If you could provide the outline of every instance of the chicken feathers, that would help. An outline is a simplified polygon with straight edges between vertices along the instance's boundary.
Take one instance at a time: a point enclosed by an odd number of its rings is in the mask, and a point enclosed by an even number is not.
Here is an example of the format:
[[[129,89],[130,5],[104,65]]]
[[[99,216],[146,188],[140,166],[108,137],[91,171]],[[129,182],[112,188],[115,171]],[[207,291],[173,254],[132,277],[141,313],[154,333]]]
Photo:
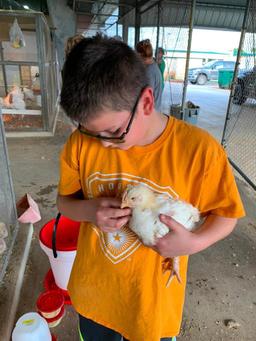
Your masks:
[[[179,223],[184,226],[187,230],[191,231],[196,228],[196,224],[200,219],[200,214],[197,208],[194,207],[190,204],[181,200],[173,199],[165,195],[154,192],[149,188],[144,185],[140,184],[136,186],[128,185],[123,194],[121,208],[130,207],[132,210],[132,216],[129,222],[129,227],[142,241],[144,245],[149,246],[155,245],[158,238],[165,236],[170,231],[168,227],[160,221],[159,216],[160,214],[164,214],[170,216]],[[175,275],[180,282],[179,267],[179,258],[174,256],[174,259],[167,258],[164,260],[163,267],[164,272],[170,270],[171,274],[167,283],[168,287]],[[172,266],[170,263],[172,260]]]

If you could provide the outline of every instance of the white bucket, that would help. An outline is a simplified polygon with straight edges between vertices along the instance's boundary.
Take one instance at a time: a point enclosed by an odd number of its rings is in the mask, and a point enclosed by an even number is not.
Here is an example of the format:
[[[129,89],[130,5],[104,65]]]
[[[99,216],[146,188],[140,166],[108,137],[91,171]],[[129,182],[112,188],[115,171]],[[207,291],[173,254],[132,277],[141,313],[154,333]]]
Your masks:
[[[57,258],[54,258],[52,249],[51,249],[46,246],[40,241],[39,240],[40,246],[45,253],[46,253],[49,258],[50,263],[56,284],[58,287],[64,290],[67,290],[67,287],[72,268],[75,258],[76,254],[76,250],[74,251],[57,251]]]
[[[52,339],[50,331],[47,323],[45,319],[41,317],[38,313],[32,312],[25,314],[19,318],[13,331],[12,336],[12,341],[51,341]]]

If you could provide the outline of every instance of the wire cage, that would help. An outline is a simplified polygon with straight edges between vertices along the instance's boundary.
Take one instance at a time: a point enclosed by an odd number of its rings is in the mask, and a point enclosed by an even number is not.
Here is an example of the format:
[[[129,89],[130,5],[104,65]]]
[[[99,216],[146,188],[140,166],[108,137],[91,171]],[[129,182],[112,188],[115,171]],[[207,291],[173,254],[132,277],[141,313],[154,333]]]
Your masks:
[[[8,235],[3,238],[3,242],[6,246],[2,251],[0,255],[0,283],[2,279],[7,265],[7,264],[15,238],[17,233],[18,226],[16,209],[15,198],[13,188],[12,179],[9,167],[9,162],[6,143],[5,134],[2,118],[1,111],[0,107],[0,175],[0,222],[5,225],[7,229]]]
[[[58,98],[60,91],[60,87],[59,70],[55,46],[55,36],[50,30],[46,18],[41,12],[13,11],[0,10],[0,23],[1,27],[0,38],[0,106],[2,106],[2,111],[6,132],[43,131],[53,131],[55,120],[58,110]],[[10,30],[16,20],[20,28],[23,39],[23,44],[14,45],[11,39]]]
[[[226,148],[231,162],[234,167],[251,186],[256,190],[256,139],[255,135],[256,127],[256,42],[256,0],[248,0],[244,18],[243,30],[241,36],[239,49],[234,52],[237,54],[237,63],[227,110],[226,120],[223,134],[222,143]]]

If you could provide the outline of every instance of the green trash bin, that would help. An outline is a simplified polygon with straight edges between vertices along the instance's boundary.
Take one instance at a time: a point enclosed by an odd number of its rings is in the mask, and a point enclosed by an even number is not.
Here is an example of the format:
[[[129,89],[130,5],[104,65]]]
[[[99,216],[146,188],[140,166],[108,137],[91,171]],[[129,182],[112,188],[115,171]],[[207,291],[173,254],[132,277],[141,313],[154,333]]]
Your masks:
[[[218,84],[220,88],[226,89],[230,89],[231,87],[234,71],[235,70],[225,69],[221,69],[220,71],[219,69],[218,80]]]

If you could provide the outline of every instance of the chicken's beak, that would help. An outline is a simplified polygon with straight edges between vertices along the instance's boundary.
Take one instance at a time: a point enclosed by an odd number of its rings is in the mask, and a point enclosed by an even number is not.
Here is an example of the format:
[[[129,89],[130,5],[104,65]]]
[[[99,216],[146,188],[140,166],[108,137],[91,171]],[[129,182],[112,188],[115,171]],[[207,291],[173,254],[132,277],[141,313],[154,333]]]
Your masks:
[[[125,200],[123,200],[121,204],[121,209],[128,207],[129,207],[127,201]]]
[[[128,207],[127,204],[127,191],[126,189],[123,193],[122,197],[121,208],[122,209],[126,207]]]

